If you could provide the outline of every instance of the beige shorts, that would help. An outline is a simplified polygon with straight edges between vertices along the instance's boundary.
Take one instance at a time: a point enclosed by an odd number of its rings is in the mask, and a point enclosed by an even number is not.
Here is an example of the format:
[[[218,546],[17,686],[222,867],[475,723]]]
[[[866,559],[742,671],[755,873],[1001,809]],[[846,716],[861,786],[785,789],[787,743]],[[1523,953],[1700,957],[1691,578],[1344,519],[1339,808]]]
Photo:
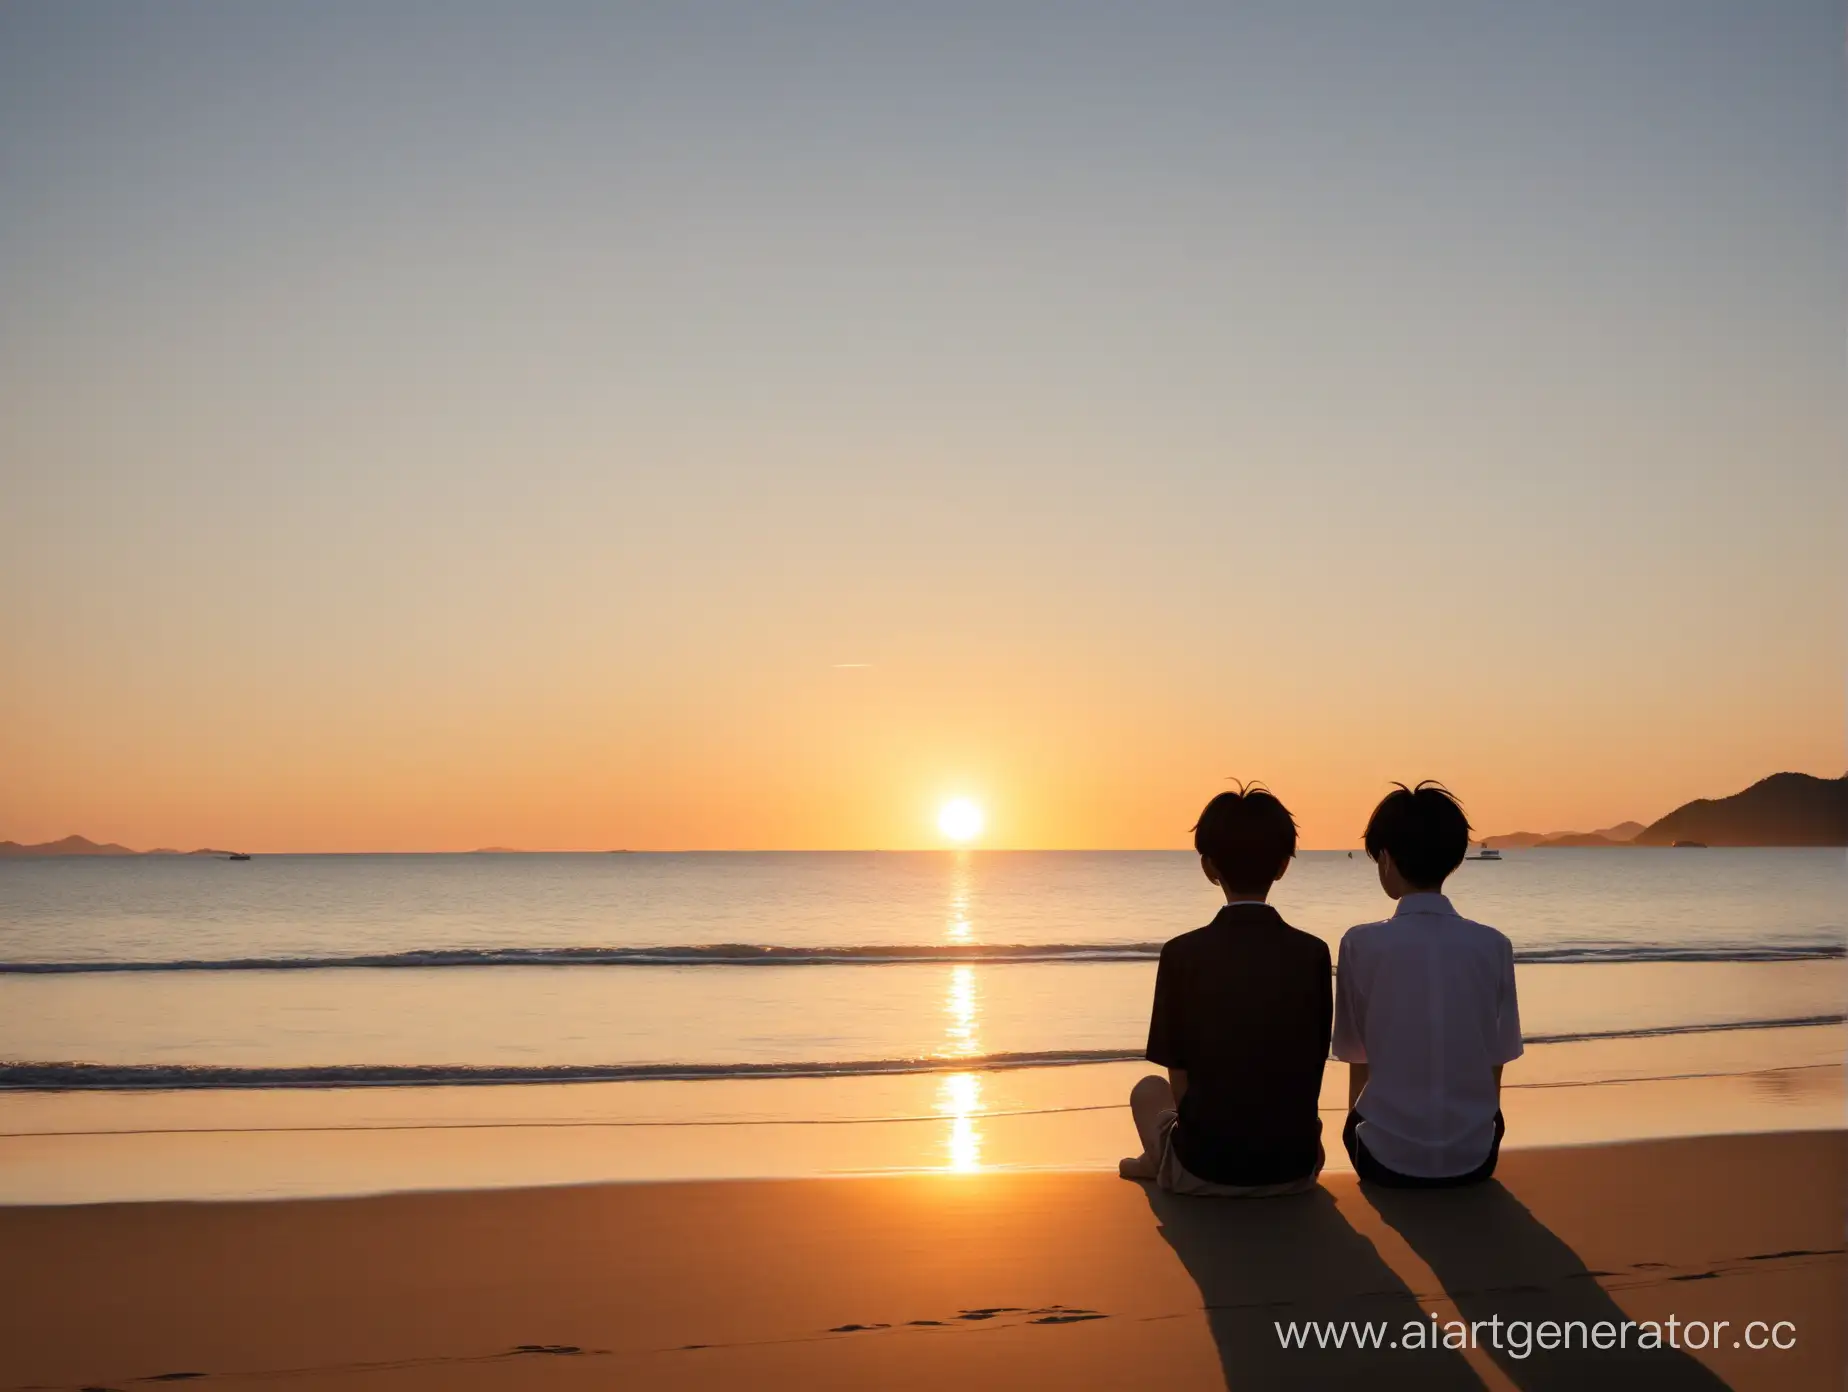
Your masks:
[[[1156,1182],[1164,1190],[1180,1195],[1258,1198],[1306,1192],[1316,1186],[1325,1161],[1325,1152],[1318,1141],[1318,1154],[1314,1171],[1302,1179],[1278,1184],[1251,1186],[1226,1185],[1205,1180],[1190,1173],[1181,1162],[1173,1147],[1173,1133],[1178,1117],[1178,1111],[1168,1110],[1158,1114],[1156,1122],[1161,1140],[1160,1162],[1157,1169]]]

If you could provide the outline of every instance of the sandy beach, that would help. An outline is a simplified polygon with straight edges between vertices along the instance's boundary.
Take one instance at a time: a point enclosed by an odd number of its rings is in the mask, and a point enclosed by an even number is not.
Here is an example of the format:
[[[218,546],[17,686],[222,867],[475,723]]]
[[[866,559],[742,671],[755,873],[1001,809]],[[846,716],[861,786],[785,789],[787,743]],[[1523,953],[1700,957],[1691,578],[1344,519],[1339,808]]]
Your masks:
[[[800,1387],[1063,1387],[1376,1386],[1837,1388],[1844,1361],[1844,1206],[1848,1132],[1664,1140],[1508,1153],[1498,1183],[1468,1193],[1410,1195],[1363,1191],[1349,1174],[1302,1198],[1251,1203],[1174,1199],[1099,1173],[981,1173],[814,1180],[613,1185],[257,1203],[149,1203],[0,1209],[0,1388],[126,1388],[165,1379],[229,1388]],[[1286,1350],[1278,1347],[1274,1320],[1501,1320],[1666,1321],[1728,1321],[1713,1347],[1690,1353]],[[1784,1322],[1784,1350],[1742,1347],[1749,1321]]]

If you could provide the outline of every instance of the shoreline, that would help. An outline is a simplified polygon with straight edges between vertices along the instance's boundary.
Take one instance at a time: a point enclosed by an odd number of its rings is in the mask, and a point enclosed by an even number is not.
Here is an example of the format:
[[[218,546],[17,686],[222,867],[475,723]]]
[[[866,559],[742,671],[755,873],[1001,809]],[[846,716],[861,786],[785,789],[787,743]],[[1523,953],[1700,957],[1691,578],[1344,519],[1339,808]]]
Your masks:
[[[0,1205],[259,1199],[686,1180],[789,1179],[856,1173],[1112,1171],[1132,1146],[1125,1098],[1148,1064],[1129,1062],[1081,1066],[848,1077],[249,1091],[0,1093]],[[1848,1083],[1842,1063],[1848,1029],[1829,1027],[1549,1046],[1524,1057],[1504,1097],[1510,1151],[1687,1136],[1826,1130],[1842,1126]],[[1345,1070],[1329,1068],[1320,1101],[1326,1138],[1335,1136],[1345,1112]],[[1330,1172],[1345,1170],[1347,1157],[1331,1142]]]

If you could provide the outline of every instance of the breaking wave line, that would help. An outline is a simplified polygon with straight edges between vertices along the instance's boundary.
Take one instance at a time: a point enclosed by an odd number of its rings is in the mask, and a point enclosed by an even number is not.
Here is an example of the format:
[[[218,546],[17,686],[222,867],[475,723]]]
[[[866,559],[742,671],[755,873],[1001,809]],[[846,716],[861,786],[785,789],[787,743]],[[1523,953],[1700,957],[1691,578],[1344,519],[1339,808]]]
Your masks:
[[[255,1066],[21,1061],[0,1063],[0,1091],[303,1089],[409,1086],[435,1086],[834,1077],[978,1071],[1139,1061],[1145,1056],[1140,1048],[1029,1051],[968,1056],[817,1062],[634,1063],[601,1065],[419,1065],[363,1064],[307,1066]],[[1835,1025],[1845,1022],[1840,1013],[1783,1018],[1679,1024],[1526,1036],[1529,1045]]]

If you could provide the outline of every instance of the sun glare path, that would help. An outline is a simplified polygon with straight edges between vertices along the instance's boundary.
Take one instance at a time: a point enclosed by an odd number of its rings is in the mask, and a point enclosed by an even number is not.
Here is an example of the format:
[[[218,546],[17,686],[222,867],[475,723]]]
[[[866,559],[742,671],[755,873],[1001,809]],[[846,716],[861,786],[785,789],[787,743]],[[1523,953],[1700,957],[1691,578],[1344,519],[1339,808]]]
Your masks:
[[[973,840],[983,829],[985,819],[981,808],[968,798],[956,798],[946,803],[939,812],[938,825],[941,832],[950,839],[957,842],[967,842]]]
[[[939,1110],[948,1115],[951,1125],[947,1148],[947,1169],[960,1172],[972,1172],[981,1169],[982,1140],[978,1122],[981,1106],[982,1081],[978,1074],[963,1073],[946,1076],[940,1090]]]
[[[939,1084],[937,1110],[949,1120],[949,1133],[946,1139],[946,1168],[960,1172],[971,1172],[981,1169],[982,1139],[979,1120],[983,1109],[981,1075],[974,1073],[957,1073],[944,1076]],[[979,1004],[974,966],[960,963],[951,969],[943,1008],[947,1017],[945,1054],[951,1057],[968,1057],[980,1054],[979,1025]]]
[[[973,933],[970,911],[972,884],[970,857],[967,851],[959,851],[953,859],[951,871],[951,891],[946,933],[949,941],[961,943],[970,941]]]
[[[947,1052],[952,1056],[971,1056],[980,1051],[977,1035],[977,1008],[973,965],[960,964],[953,967],[945,1008],[950,1020],[946,1030],[948,1038]]]

